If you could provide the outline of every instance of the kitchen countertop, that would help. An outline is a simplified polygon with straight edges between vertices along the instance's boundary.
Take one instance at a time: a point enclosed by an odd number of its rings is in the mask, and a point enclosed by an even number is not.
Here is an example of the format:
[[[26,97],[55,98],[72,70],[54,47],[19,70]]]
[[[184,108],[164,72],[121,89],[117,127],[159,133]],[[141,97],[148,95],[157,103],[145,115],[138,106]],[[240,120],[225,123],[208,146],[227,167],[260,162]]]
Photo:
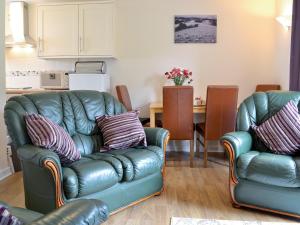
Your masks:
[[[7,88],[6,90],[6,94],[17,94],[15,95],[22,94],[29,94],[33,93],[48,92],[56,92],[65,91],[69,89],[30,89],[14,88]]]

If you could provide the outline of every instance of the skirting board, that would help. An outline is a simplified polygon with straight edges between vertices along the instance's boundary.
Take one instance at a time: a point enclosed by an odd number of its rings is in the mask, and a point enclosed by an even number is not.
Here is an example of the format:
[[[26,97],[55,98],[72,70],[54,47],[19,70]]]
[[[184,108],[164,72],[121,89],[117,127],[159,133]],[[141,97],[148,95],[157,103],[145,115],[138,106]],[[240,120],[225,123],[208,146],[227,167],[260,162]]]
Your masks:
[[[12,174],[10,167],[6,167],[6,168],[0,170],[0,180],[2,180]]]
[[[188,141],[176,141],[170,140],[167,147],[167,152],[172,151],[179,152],[183,151],[184,152],[188,152],[190,151],[190,147],[189,146],[190,142]],[[208,144],[208,152],[224,152],[224,150],[222,146],[220,145],[218,141],[209,141]],[[200,146],[200,152],[203,152],[203,146]],[[196,141],[194,144],[194,148],[196,151]]]

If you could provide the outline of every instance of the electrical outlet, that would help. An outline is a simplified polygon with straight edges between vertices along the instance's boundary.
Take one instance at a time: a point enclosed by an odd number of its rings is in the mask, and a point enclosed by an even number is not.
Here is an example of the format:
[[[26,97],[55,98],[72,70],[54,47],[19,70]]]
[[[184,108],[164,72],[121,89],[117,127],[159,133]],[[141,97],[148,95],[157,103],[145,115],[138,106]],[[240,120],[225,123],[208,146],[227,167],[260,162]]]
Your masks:
[[[12,157],[12,153],[11,146],[9,145],[7,145],[6,149],[7,153],[7,157],[10,158]]]

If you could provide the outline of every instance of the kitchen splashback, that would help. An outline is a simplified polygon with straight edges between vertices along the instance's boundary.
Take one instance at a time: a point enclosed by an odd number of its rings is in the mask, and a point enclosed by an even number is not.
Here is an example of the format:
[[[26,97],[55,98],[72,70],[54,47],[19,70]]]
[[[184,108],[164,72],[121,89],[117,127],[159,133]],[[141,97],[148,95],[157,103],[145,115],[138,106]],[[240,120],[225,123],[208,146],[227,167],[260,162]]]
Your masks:
[[[14,71],[8,71],[6,75],[6,88],[26,88],[39,89],[41,84],[41,74],[50,73],[65,73],[62,71],[39,71],[35,70],[21,71],[18,70]]]
[[[40,88],[40,75],[41,71],[37,71],[31,70],[33,71],[8,71],[6,75],[6,88],[23,88],[30,87],[34,89],[36,89]]]

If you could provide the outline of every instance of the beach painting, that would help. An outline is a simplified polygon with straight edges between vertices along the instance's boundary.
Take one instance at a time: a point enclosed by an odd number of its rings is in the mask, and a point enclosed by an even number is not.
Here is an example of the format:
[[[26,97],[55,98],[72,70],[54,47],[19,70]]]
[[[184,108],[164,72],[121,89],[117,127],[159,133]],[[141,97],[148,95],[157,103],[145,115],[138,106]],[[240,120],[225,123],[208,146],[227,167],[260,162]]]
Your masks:
[[[215,15],[201,15],[181,16],[177,15],[179,16],[175,16],[175,43],[216,43],[217,41],[217,16]]]

